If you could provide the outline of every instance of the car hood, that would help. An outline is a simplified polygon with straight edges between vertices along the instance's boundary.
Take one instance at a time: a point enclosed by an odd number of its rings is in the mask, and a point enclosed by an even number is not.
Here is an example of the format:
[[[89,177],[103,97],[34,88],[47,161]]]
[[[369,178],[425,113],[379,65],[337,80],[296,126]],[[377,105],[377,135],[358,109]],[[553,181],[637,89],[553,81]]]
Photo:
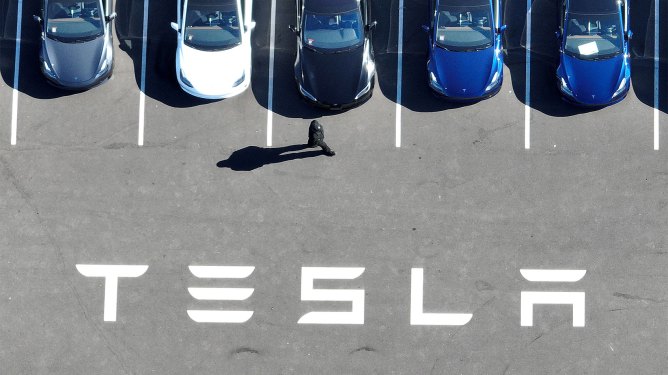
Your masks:
[[[331,105],[351,103],[361,89],[360,82],[364,77],[362,77],[364,50],[363,45],[353,50],[337,53],[319,53],[307,48],[303,48],[301,57],[302,81],[304,88],[320,102]]]
[[[574,96],[578,101],[591,104],[604,103],[609,102],[619,85],[624,63],[624,56],[621,54],[612,58],[603,60],[583,60],[563,54],[562,57],[562,65],[569,84]]]
[[[461,52],[449,51],[439,47],[434,47],[432,62],[436,71],[434,73],[439,83],[443,88],[446,95],[457,97],[477,97],[483,95],[485,89],[488,84],[494,63],[494,48],[490,47],[484,50],[468,52]]]
[[[245,68],[248,63],[248,57],[244,52],[243,44],[230,49],[219,51],[202,51],[183,45],[180,52],[180,68],[184,76],[192,85],[197,90],[207,95],[215,95],[229,91],[237,81],[241,79],[245,72]]]
[[[76,83],[88,81],[94,79],[98,71],[104,50],[105,42],[104,35],[93,40],[79,43],[65,43],[47,38],[45,40],[45,46],[46,54],[54,72],[60,81]]]

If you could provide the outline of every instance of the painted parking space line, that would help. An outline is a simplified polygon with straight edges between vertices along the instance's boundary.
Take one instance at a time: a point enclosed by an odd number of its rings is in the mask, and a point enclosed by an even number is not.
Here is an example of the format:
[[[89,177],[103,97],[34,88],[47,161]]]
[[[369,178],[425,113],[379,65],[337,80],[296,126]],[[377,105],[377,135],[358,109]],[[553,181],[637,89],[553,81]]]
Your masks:
[[[399,0],[398,41],[397,68],[397,90],[396,94],[395,137],[395,147],[401,147],[401,116],[402,84],[402,74],[403,46],[404,9],[404,0]]]
[[[273,102],[274,80],[274,60],[275,38],[276,4],[276,0],[272,0],[271,7],[270,32],[269,68],[268,79],[268,91],[267,114],[267,121],[266,142],[268,147],[272,146],[273,130]]]
[[[655,7],[654,12],[655,10],[654,39],[654,121],[653,125],[654,139],[654,150],[659,150],[659,74],[659,51],[660,47],[659,43],[660,33],[660,18],[659,14],[660,10],[660,1],[654,1]]]
[[[145,103],[146,71],[147,49],[148,19],[149,0],[144,0],[143,19],[142,49],[142,59],[141,68],[140,89],[139,115],[138,124],[138,146],[144,146],[145,112]]]
[[[17,141],[18,103],[18,89],[19,81],[20,63],[21,41],[22,20],[23,6],[23,0],[18,0],[18,12],[17,16],[16,39],[14,71],[13,83],[12,102],[11,134],[10,145],[16,145]]]
[[[532,26],[531,17],[531,12],[532,0],[527,0],[527,19],[526,54],[525,87],[525,118],[524,147],[526,149],[530,149],[531,144],[530,111],[530,102],[531,62],[530,53],[531,47],[531,30]]]

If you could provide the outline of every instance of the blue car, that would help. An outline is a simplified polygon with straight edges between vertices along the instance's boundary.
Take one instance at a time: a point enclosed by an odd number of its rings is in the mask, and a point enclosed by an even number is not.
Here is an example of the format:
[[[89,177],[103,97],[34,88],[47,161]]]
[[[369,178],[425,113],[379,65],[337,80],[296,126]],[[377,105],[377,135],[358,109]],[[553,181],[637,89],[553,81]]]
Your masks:
[[[628,0],[562,0],[560,16],[560,27],[556,34],[560,42],[560,63],[556,72],[559,89],[564,99],[577,105],[586,106],[603,106],[616,103],[625,98],[630,87],[631,69],[629,54],[629,41],[633,35],[629,28],[629,7]]]
[[[454,101],[474,101],[491,97],[500,90],[503,79],[503,67],[502,34],[506,27],[500,25],[501,0],[430,0],[430,25],[423,25],[423,29],[429,33],[429,57],[427,68],[429,85],[436,94]]]

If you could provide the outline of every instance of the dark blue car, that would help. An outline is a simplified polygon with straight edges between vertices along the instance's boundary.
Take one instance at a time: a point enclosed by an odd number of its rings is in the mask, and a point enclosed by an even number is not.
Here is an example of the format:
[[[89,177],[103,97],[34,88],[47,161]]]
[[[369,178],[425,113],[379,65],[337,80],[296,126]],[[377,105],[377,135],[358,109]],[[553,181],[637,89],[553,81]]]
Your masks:
[[[422,26],[429,34],[429,59],[427,65],[429,85],[434,92],[450,100],[463,101],[473,101],[491,97],[500,90],[503,78],[503,56],[501,35],[506,27],[500,25],[501,0],[430,0],[430,24]]]
[[[575,104],[585,106],[603,106],[618,102],[625,98],[630,86],[631,68],[629,56],[629,41],[633,33],[629,30],[629,7],[628,0],[561,0],[560,27],[557,33],[560,43],[560,63],[556,73],[560,91],[564,99]]]

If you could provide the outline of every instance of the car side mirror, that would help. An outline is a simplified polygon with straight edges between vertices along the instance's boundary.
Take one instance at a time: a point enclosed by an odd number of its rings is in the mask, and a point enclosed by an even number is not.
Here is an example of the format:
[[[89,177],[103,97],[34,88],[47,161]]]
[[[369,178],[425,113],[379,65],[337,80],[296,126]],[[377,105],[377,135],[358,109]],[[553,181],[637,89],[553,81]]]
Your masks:
[[[627,40],[631,40],[633,36],[633,32],[629,29],[626,33],[626,38]]]
[[[252,30],[256,27],[256,23],[255,21],[251,21],[248,25],[245,26],[245,31],[247,32]]]
[[[423,31],[428,32],[430,31],[430,29],[429,25],[427,25],[423,24],[421,27]]]
[[[503,25],[498,28],[497,29],[497,34],[503,34],[506,30],[507,29],[507,25]]]
[[[113,20],[117,17],[117,13],[116,12],[112,12],[109,16],[106,16],[106,20],[107,22],[111,22]]]
[[[175,22],[171,22],[170,24],[172,29],[178,32],[179,32],[179,27],[177,23]]]
[[[558,31],[555,31],[555,37],[560,40],[561,40],[562,36],[562,32],[560,30],[556,30]]]
[[[299,35],[299,31],[297,30],[296,26],[292,25],[288,25],[289,30],[290,30],[297,35]]]
[[[377,26],[377,21],[373,21],[372,23],[366,25],[365,28],[367,32],[371,30]]]
[[[41,24],[42,22],[42,18],[40,16],[34,15],[33,16],[33,20]]]

